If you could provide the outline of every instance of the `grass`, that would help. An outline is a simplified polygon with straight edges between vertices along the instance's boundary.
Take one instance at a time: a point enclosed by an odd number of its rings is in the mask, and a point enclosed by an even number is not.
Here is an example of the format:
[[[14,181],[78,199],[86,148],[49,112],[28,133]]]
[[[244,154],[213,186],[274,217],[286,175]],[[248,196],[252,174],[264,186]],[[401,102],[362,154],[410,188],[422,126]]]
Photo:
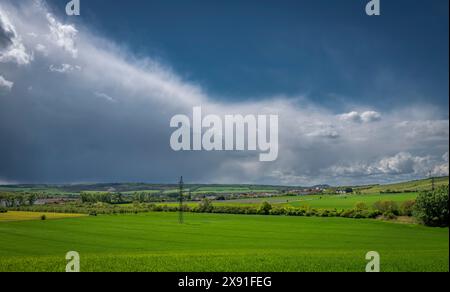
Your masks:
[[[373,204],[378,201],[393,201],[399,204],[408,200],[413,200],[417,198],[418,193],[403,193],[401,194],[374,194],[352,195],[319,195],[297,196],[278,196],[262,198],[253,198],[222,201],[213,201],[213,205],[218,206],[249,206],[254,205],[258,206],[266,201],[274,205],[287,205],[295,207],[309,207],[317,209],[353,209],[357,203],[364,202],[368,207],[372,207]],[[180,204],[176,202],[166,202],[162,203],[157,203],[157,205],[177,206]],[[198,206],[199,202],[185,202],[185,205],[192,207]]]
[[[81,271],[224,271],[228,272],[239,271],[365,271],[365,253],[374,250],[381,254],[381,271],[449,271],[449,229],[438,229],[406,224],[397,224],[372,220],[363,220],[336,218],[322,218],[201,214],[186,214],[186,224],[179,226],[177,213],[150,213],[146,214],[89,217],[47,221],[0,222],[0,271],[65,271],[65,253],[74,250],[81,254]]]
[[[254,189],[247,187],[235,187],[229,186],[231,187],[201,187],[191,192],[192,195],[205,195],[212,194],[216,195],[225,194],[231,194],[254,193],[278,193],[278,191],[273,189]],[[170,190],[166,190],[162,193],[167,194],[177,194],[179,193],[179,189],[168,189]],[[190,192],[187,188],[186,192]]]
[[[201,187],[194,191],[193,194],[212,194],[210,193],[217,194],[230,194],[249,193],[276,193],[279,191],[272,189],[255,189],[248,187],[231,187],[233,186],[225,187],[217,187],[213,186],[215,187]]]
[[[305,206],[318,209],[350,209],[355,207],[357,203],[364,202],[368,207],[372,207],[375,202],[380,201],[392,201],[396,202],[400,204],[405,201],[412,200],[416,200],[418,193],[405,193],[401,194],[378,194],[356,195],[343,195],[321,196],[311,196],[305,197],[299,200],[292,201],[286,204],[297,207]]]
[[[41,216],[45,214],[46,220],[61,219],[67,218],[82,217],[87,215],[79,214],[68,214],[52,213],[48,213],[42,212],[44,213],[28,212],[22,212],[10,211],[6,213],[0,213],[0,222],[22,221],[37,220],[41,220]]]
[[[141,193],[150,195],[153,194],[158,194],[162,192],[159,190],[139,190],[137,191],[132,191],[122,192],[122,194],[130,195],[137,194],[135,193],[140,194],[141,194]]]

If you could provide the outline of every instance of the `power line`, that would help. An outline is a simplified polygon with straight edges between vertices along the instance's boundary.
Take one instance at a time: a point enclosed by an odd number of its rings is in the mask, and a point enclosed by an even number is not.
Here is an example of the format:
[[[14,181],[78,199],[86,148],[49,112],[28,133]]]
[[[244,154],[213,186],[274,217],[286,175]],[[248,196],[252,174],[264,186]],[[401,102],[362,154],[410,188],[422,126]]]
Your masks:
[[[431,190],[434,191],[435,191],[435,178],[436,177],[432,176],[432,172],[430,170],[429,173],[429,177],[431,180]]]
[[[183,188],[184,186],[183,177],[181,176],[179,184],[179,223],[182,224],[184,223],[183,204]]]

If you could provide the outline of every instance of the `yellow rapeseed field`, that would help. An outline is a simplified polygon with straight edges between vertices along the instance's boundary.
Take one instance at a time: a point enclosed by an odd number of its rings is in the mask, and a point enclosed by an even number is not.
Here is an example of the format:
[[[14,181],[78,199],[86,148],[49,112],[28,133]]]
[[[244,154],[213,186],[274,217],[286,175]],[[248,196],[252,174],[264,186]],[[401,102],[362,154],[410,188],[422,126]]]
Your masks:
[[[24,212],[10,211],[6,213],[0,213],[0,222],[22,221],[37,220],[41,220],[42,215],[45,215],[47,221],[48,220],[57,219],[70,218],[86,216],[87,215],[81,214],[62,214],[58,213],[32,212]]]

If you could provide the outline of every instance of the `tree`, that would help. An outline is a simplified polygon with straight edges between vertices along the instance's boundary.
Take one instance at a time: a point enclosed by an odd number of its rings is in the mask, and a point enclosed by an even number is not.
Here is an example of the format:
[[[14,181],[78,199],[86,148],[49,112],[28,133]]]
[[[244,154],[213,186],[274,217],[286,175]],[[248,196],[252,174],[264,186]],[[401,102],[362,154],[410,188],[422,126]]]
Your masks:
[[[16,205],[16,199],[15,195],[11,194],[7,194],[5,198],[7,208],[8,207],[15,207]]]
[[[198,207],[199,212],[206,213],[211,213],[213,211],[214,207],[211,202],[210,200],[205,198],[200,203]]]
[[[35,204],[33,203],[35,203],[37,199],[37,195],[35,194],[31,194],[30,195],[29,194],[27,198],[28,204],[31,206]]]
[[[265,202],[264,201],[260,207],[259,206],[258,212],[259,214],[268,215],[269,215],[269,214],[272,209],[272,205],[266,201]]]
[[[420,193],[416,201],[414,209],[414,216],[420,220],[423,224],[427,226],[438,227],[445,227],[449,226],[448,222],[449,206],[448,208],[449,194],[449,189],[448,185],[440,187],[433,191],[425,191]]]
[[[397,203],[393,201],[378,201],[374,203],[373,208],[378,211],[384,214],[391,214],[391,213],[397,216],[400,215],[399,209]]]
[[[3,205],[7,205],[7,197],[8,195],[4,193],[0,193],[0,206]]]
[[[26,202],[24,195],[17,195],[17,200],[18,206],[22,206],[25,205],[25,200]]]
[[[405,216],[409,216],[409,217],[413,216],[414,207],[416,203],[416,201],[414,200],[409,200],[404,202],[403,202],[400,208],[401,212],[402,215]]]

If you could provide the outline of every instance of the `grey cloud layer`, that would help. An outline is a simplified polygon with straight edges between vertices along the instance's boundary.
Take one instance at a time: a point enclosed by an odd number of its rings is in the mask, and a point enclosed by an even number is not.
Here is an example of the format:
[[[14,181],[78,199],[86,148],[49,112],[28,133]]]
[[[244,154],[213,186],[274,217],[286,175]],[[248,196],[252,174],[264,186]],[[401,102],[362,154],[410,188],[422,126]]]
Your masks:
[[[13,82],[7,80],[2,76],[0,74],[0,93],[3,89],[4,90],[10,91],[12,88],[14,84]]]
[[[309,102],[307,97],[288,97],[279,96],[257,102],[218,102],[204,92],[200,86],[184,81],[168,68],[150,59],[136,59],[125,50],[98,36],[90,34],[88,29],[63,23],[48,11],[42,2],[24,1],[21,5],[8,1],[0,3],[0,72],[0,88],[3,80],[15,84],[0,96],[0,181],[37,182],[120,181],[175,181],[177,176],[184,174],[189,181],[228,183],[306,184],[327,183],[363,183],[421,177],[431,171],[440,175],[448,174],[448,145],[449,129],[448,118],[436,118],[438,111],[431,105],[411,106],[382,113],[368,107],[352,109],[349,113],[338,114]],[[279,159],[273,163],[259,163],[257,153],[203,152],[172,152],[169,143],[171,117],[176,114],[192,114],[192,106],[202,106],[205,113],[223,114],[280,114],[280,146]],[[24,2],[39,3],[29,5]]]

